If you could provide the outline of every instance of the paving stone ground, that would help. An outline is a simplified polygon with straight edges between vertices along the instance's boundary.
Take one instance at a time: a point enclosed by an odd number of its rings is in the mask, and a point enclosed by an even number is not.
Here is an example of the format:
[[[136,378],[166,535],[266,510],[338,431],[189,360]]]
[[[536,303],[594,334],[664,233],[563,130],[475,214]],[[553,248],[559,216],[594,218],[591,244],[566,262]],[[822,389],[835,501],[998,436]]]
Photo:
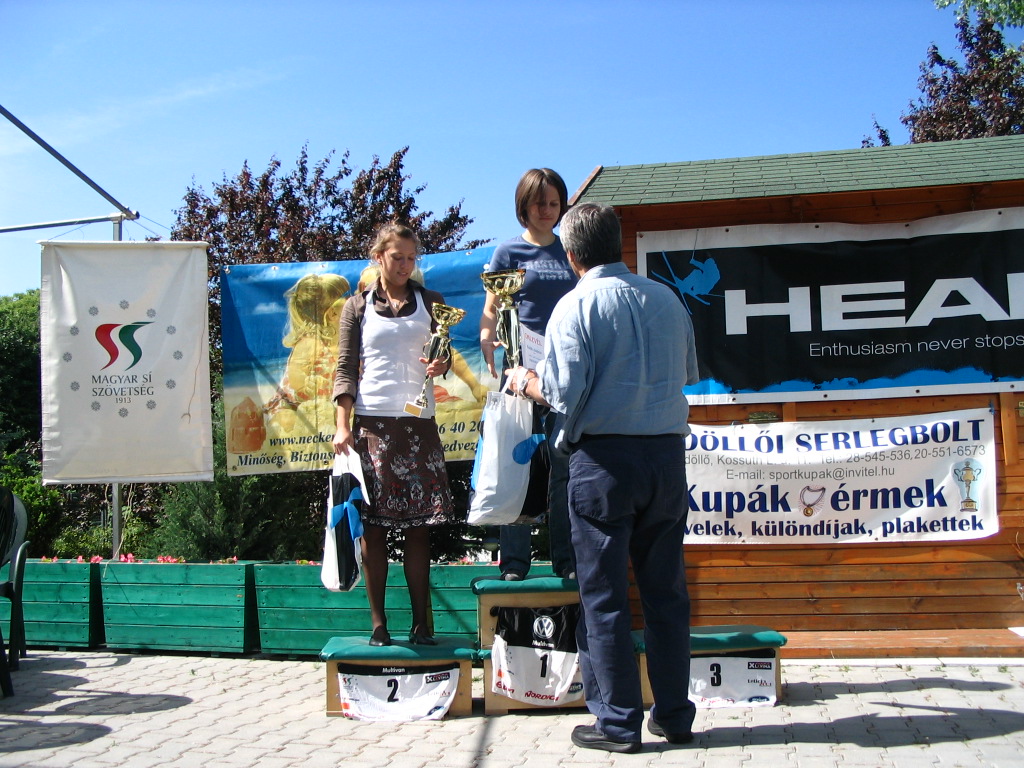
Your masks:
[[[481,698],[476,699],[474,716],[418,723],[366,723],[325,716],[325,665],[315,661],[33,650],[14,675],[15,696],[0,700],[0,768],[133,768],[202,766],[206,768],[314,768],[343,765],[347,768],[553,768],[563,766],[696,766],[703,768],[859,768],[1017,768],[1024,765],[1024,659],[784,660],[784,701],[775,707],[699,710],[695,728],[699,733],[693,746],[672,746],[649,735],[640,754],[616,755],[575,748],[568,739],[572,727],[592,720],[583,710],[536,711],[484,717]],[[476,680],[476,692],[482,698],[482,681]]]

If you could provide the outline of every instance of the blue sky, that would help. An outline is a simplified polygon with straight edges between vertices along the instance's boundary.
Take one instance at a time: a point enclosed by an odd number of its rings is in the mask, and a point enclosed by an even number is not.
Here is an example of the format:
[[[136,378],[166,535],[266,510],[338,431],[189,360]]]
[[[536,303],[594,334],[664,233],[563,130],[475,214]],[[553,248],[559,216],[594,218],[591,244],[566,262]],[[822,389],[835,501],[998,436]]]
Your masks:
[[[918,94],[919,65],[933,41],[946,56],[957,54],[952,9],[936,10],[931,0],[670,0],[562,2],[372,1],[144,0],[0,0],[0,102],[120,202],[143,215],[139,222],[125,224],[124,240],[141,240],[152,234],[165,236],[192,181],[210,190],[214,182],[237,173],[245,161],[258,172],[275,156],[289,169],[305,143],[313,160],[347,150],[356,169],[409,144],[406,166],[413,185],[427,184],[420,207],[438,213],[459,200],[474,221],[467,236],[498,241],[520,233],[513,211],[513,188],[524,169],[547,165],[559,171],[574,191],[596,167],[857,148],[877,117],[898,144],[908,140],[898,117]],[[115,208],[0,116],[0,227],[105,215]],[[113,227],[105,224],[0,234],[0,296],[39,286],[39,239],[111,240]],[[1006,40],[1020,45],[1021,29],[1009,29]]]

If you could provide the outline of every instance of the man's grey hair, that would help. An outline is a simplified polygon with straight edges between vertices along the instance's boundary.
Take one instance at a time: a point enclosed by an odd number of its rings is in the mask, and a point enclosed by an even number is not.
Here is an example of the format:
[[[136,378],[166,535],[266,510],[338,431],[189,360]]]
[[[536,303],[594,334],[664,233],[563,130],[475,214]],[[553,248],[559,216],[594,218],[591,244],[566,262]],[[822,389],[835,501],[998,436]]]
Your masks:
[[[568,252],[572,252],[578,264],[587,269],[600,265],[620,262],[622,257],[621,229],[617,215],[612,207],[597,203],[581,203],[570,208],[561,220],[559,233],[564,249]]]

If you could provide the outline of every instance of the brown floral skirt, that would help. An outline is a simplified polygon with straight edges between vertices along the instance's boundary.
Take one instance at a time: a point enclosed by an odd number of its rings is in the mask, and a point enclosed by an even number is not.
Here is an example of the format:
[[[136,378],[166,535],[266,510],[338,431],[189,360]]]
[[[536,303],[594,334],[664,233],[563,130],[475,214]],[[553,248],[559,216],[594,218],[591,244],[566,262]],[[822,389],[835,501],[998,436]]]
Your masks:
[[[456,521],[446,470],[443,449],[434,420],[412,417],[356,416],[353,427],[355,446],[360,457],[369,501],[363,505],[362,521],[367,524],[403,529],[416,526],[450,524]]]

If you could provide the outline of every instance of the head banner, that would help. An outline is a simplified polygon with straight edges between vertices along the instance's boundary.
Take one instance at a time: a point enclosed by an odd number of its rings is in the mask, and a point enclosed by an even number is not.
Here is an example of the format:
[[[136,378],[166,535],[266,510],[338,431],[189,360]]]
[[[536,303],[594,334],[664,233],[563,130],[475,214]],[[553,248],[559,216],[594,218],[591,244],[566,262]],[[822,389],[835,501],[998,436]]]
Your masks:
[[[872,225],[822,224],[758,225],[640,233],[637,238],[639,271],[674,288],[692,316],[702,381],[686,391],[691,403],[767,402],[907,396],[1008,391],[1024,383],[1024,207],[920,219],[909,223]]]

